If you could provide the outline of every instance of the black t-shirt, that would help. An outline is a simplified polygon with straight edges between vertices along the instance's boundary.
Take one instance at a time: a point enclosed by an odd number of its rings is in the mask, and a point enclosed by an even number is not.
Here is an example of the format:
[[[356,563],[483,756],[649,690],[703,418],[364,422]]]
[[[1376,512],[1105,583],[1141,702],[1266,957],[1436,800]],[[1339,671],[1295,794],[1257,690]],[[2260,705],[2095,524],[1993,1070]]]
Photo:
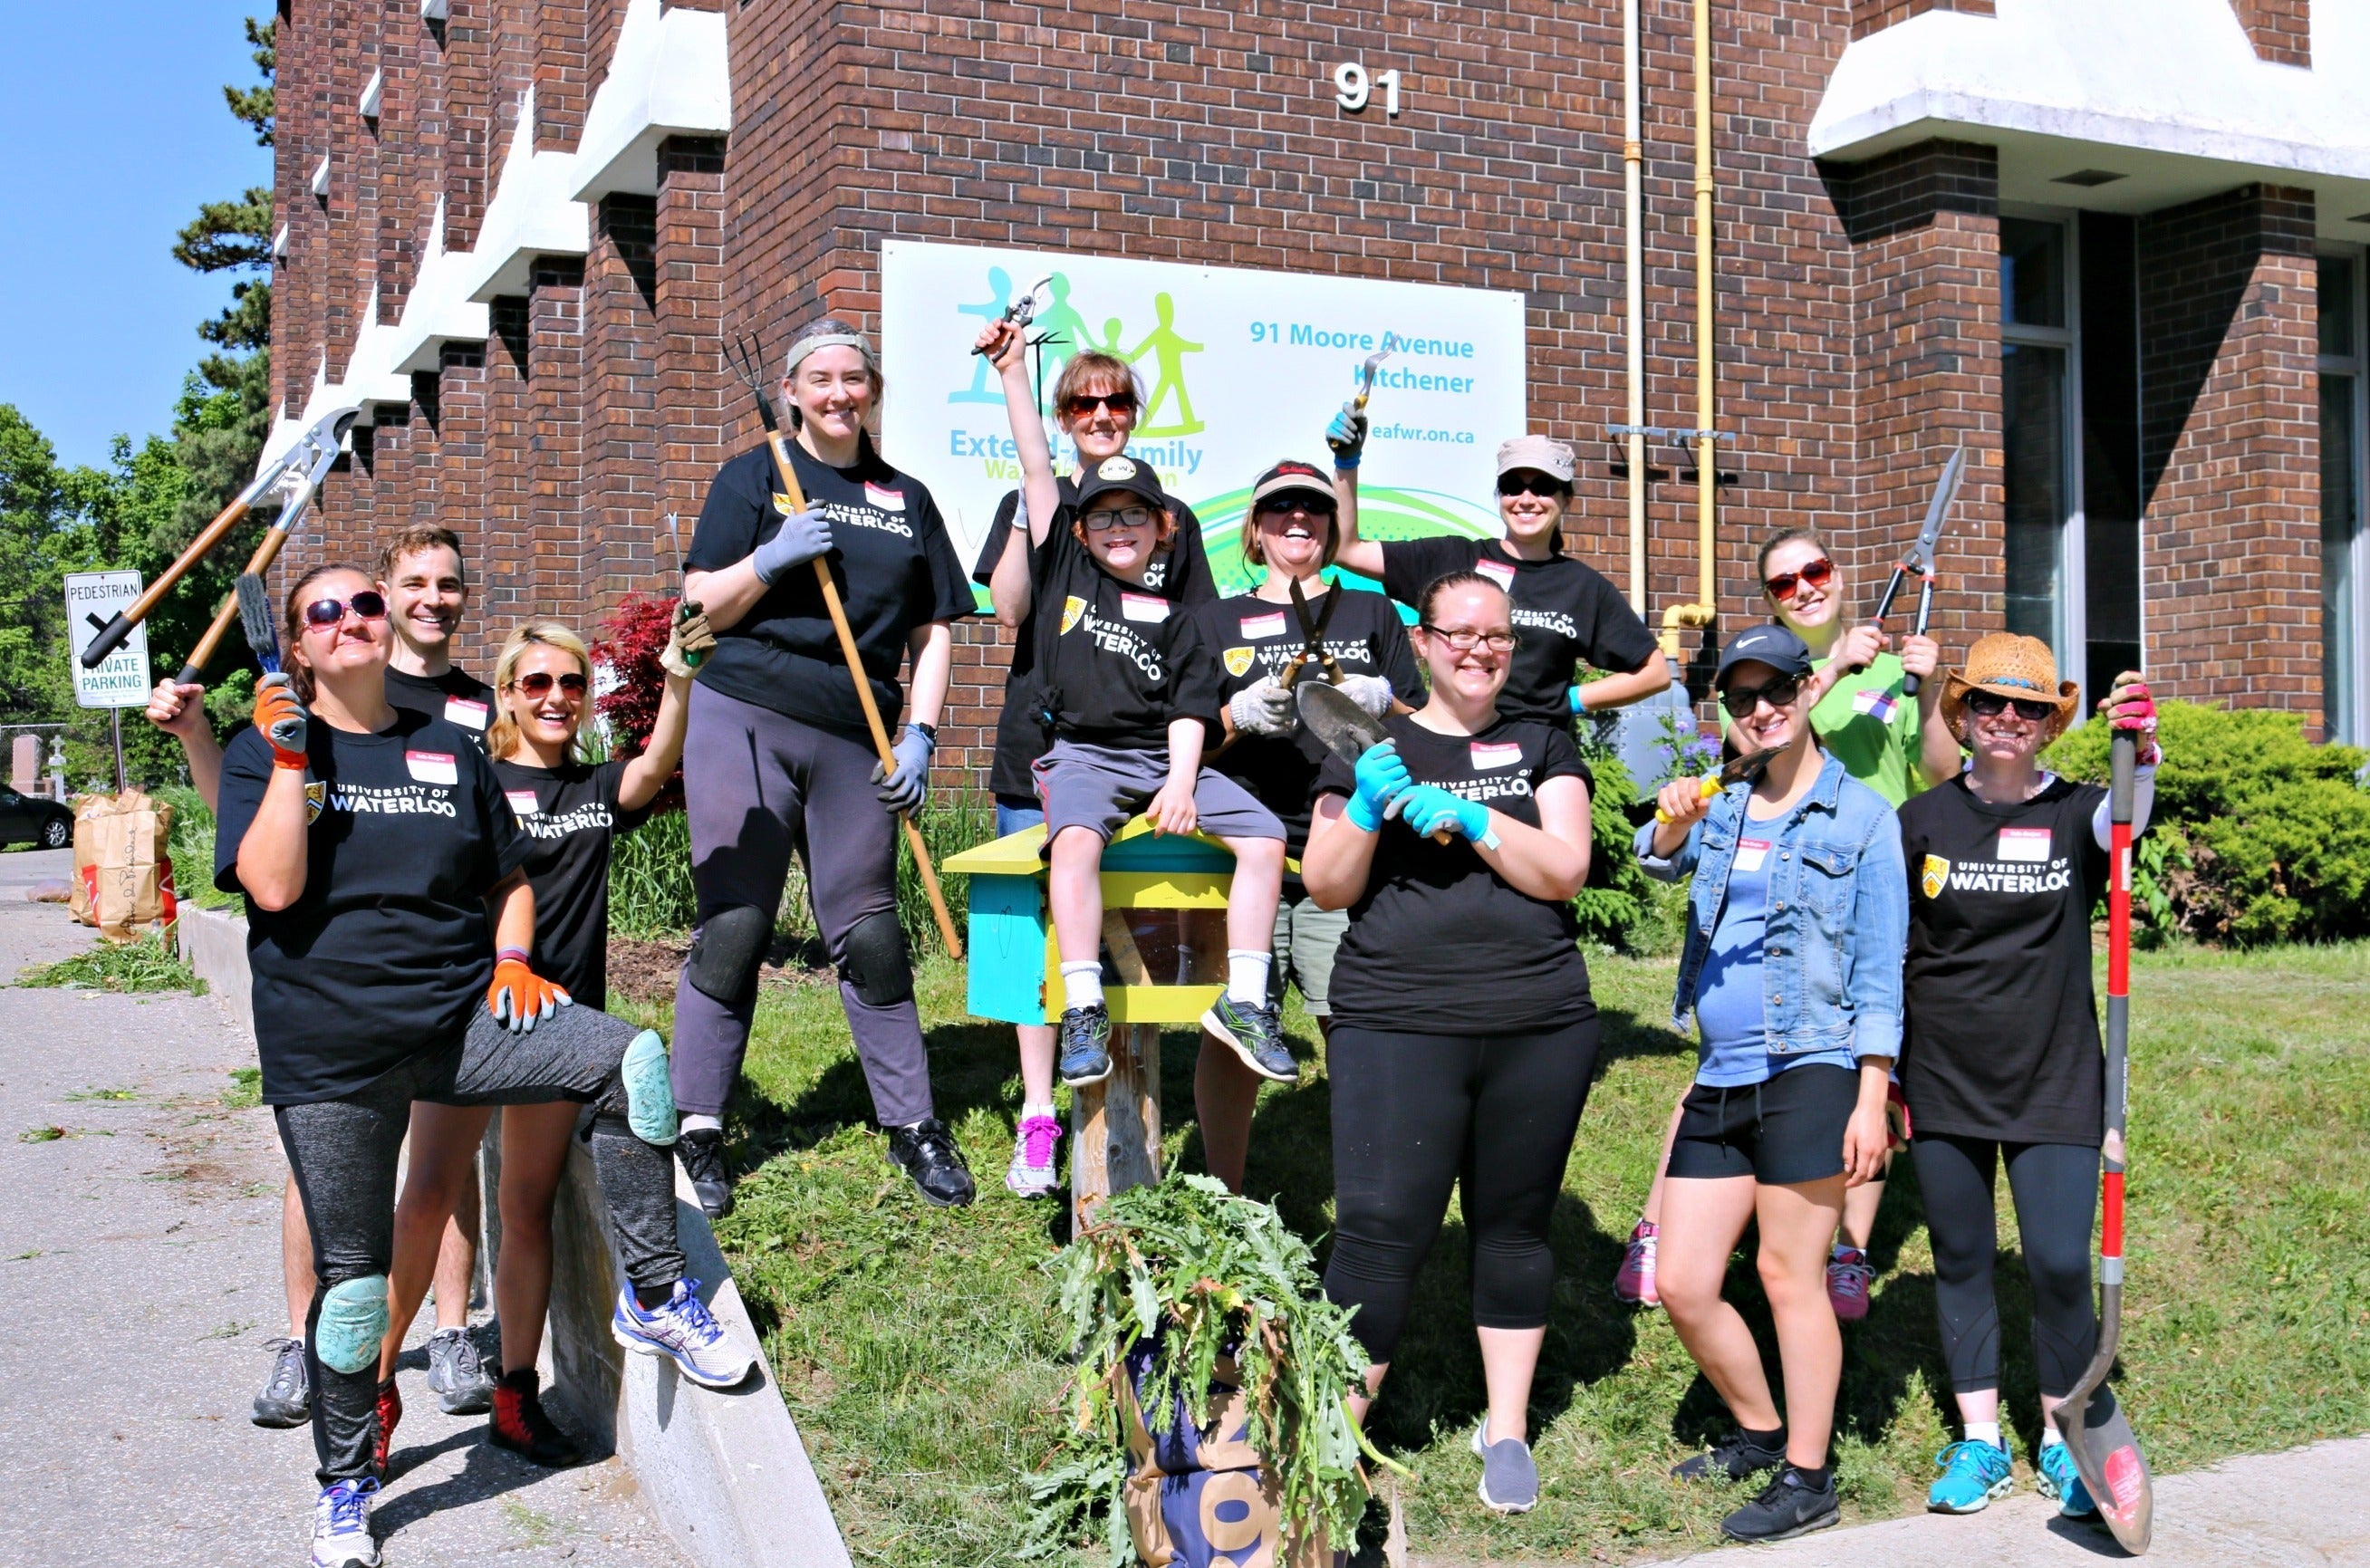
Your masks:
[[[1573,721],[1569,694],[1579,664],[1624,674],[1640,668],[1659,648],[1651,633],[1614,586],[1587,564],[1561,555],[1542,562],[1517,559],[1506,551],[1501,541],[1437,536],[1383,544],[1383,586],[1392,598],[1414,607],[1430,581],[1453,571],[1471,569],[1495,579],[1510,593],[1513,624],[1519,640],[1499,703],[1501,714],[1569,727]]]
[[[482,751],[493,711],[493,688],[454,667],[437,677],[414,676],[390,668],[385,672],[385,698],[392,706],[443,720],[469,733]]]
[[[1016,682],[1007,697],[1032,714],[1053,709],[1056,723],[1040,735],[1122,749],[1165,750],[1169,723],[1178,718],[1199,718],[1214,735],[1219,729],[1218,664],[1197,633],[1192,614],[1168,599],[1108,573],[1074,536],[1065,505],[1032,558],[1032,598],[1055,620],[1040,620],[1034,635],[1039,652],[1030,681]]]
[[[291,907],[274,912],[248,900],[248,946],[265,1102],[275,1104],[308,1103],[353,1093],[417,1054],[457,1047],[473,1008],[481,1006],[494,960],[485,896],[523,862],[529,841],[517,831],[491,765],[460,727],[398,708],[393,726],[374,735],[350,734],[316,719],[309,730],[307,795],[316,806],[307,832],[307,885]],[[218,889],[239,893],[236,857],[274,769],[270,745],[252,727],[240,730],[224,751],[213,876]]]
[[[972,614],[973,601],[935,501],[923,483],[892,468],[873,452],[847,470],[823,464],[792,441],[787,445],[797,477],[810,503],[823,509],[832,523],[834,546],[827,558],[884,721],[902,711],[901,670],[915,627]],[[865,736],[868,728],[815,571],[802,563],[784,572],[735,625],[717,632],[719,644],[696,679],[728,695],[845,735]],[[712,572],[738,564],[777,532],[785,513],[775,503],[777,475],[769,452],[761,447],[726,463],[712,483],[686,559],[689,569]]]
[[[1914,796],[1898,808],[1911,904],[1904,976],[1905,1036],[1900,1074],[1916,1132],[2098,1147],[2103,1133],[2103,1057],[2093,997],[2089,915],[2107,881],[2108,857],[2093,838],[2092,818],[2105,792],[2099,786],[2054,779],[2034,799],[1998,807],[1976,798],[1959,777]]]
[[[1461,836],[1439,844],[1393,818],[1382,826],[1364,891],[1353,905],[1335,964],[1332,1002],[1336,1021],[1375,1029],[1460,1035],[1526,1033],[1582,1021],[1595,1013],[1570,905],[1537,900],[1508,885]],[[1539,825],[1535,788],[1553,777],[1592,778],[1566,727],[1502,718],[1476,737],[1441,735],[1397,714],[1383,720],[1413,779],[1489,805],[1513,820]],[[1349,761],[1329,755],[1320,772],[1317,793],[1353,794],[1354,775]]]
[[[496,761],[493,766],[517,825],[531,845],[523,861],[535,899],[535,971],[567,990],[576,1004],[605,1008],[608,876],[613,837],[638,828],[649,816],[649,807],[629,810],[617,804],[626,760],[598,763],[572,762],[554,771],[514,761]]]
[[[1400,700],[1420,708],[1427,697],[1397,607],[1382,594],[1339,587],[1308,600],[1312,622],[1332,605],[1322,645],[1346,675],[1377,675],[1386,679]],[[1245,594],[1206,603],[1193,612],[1202,642],[1219,657],[1222,703],[1267,676],[1275,676],[1298,657],[1306,641],[1292,607]],[[1297,857],[1306,847],[1312,792],[1329,750],[1304,725],[1288,736],[1274,737],[1240,733],[1210,764],[1240,783],[1283,820],[1290,853]],[[1314,670],[1301,679],[1323,679]]]
[[[1024,799],[1035,797],[1030,766],[1042,754],[1047,739],[1027,700],[1014,700],[1026,688],[1034,669],[1037,601],[1032,596],[1030,611],[1017,632],[1007,683],[1007,699],[999,714],[989,789],[996,795]],[[1187,608],[1212,601],[1216,595],[1197,519],[1186,503],[1164,492],[1166,505],[1177,515],[1178,529],[1169,550],[1155,556],[1145,569],[1144,588]],[[1006,494],[995,515],[972,575],[972,581],[988,587],[1017,518],[1022,496],[1018,490]],[[1062,477],[1057,481],[1064,507],[1075,506],[1077,491],[1075,478]]]

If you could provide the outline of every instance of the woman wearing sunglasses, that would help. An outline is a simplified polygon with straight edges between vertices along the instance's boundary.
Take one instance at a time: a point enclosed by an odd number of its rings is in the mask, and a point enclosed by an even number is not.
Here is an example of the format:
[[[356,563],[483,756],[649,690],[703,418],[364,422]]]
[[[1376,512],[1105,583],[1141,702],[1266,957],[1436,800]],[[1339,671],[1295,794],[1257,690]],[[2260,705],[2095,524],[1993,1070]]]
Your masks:
[[[1520,638],[1499,704],[1507,716],[1570,726],[1575,715],[1622,707],[1662,692],[1671,684],[1671,669],[1648,628],[1616,588],[1593,567],[1562,553],[1562,526],[1572,495],[1575,459],[1568,444],[1530,434],[1505,442],[1498,452],[1498,507],[1505,536],[1488,540],[1444,536],[1383,543],[1359,538],[1353,485],[1365,435],[1365,418],[1346,406],[1327,432],[1337,469],[1349,476],[1337,560],[1349,570],[1380,580],[1390,598],[1409,605],[1428,584],[1450,571],[1479,571],[1511,595],[1513,628]],[[1575,684],[1582,665],[1607,673]]]
[[[1939,1333],[1963,1436],[1939,1453],[1928,1506],[1939,1512],[1974,1513],[2012,1489],[2011,1459],[2001,1431],[1998,1320],[1994,1287],[1996,1172],[2005,1165],[2032,1299],[2032,1353],[2038,1374],[2041,1436],[2035,1479],[2070,1517],[2094,1510],[2056,1427],[2056,1409],[2092,1357],[2097,1337],[2090,1266],[2103,1132],[2104,1061],[2093,993],[2090,911],[2107,889],[2110,811],[2107,790],[2043,772],[2036,758],[2075,715],[2078,688],[2061,681],[2046,644],[2004,633],[1981,637],[1945,684],[1939,719],[1973,754],[1966,772],[1908,802],[1900,811],[1911,917],[1904,982],[1909,1021],[1900,1075],[1915,1128],[1911,1147],[1932,1243]],[[2134,832],[2146,828],[2158,760],[2154,701],[2136,673],[2123,673],[2100,706],[2113,727],[2138,735]]]
[[[1887,1146],[1886,1084],[1902,1039],[1901,966],[1907,920],[1899,827],[1893,807],[1822,750],[1807,716],[1810,649],[1787,627],[1761,624],[1739,634],[1723,650],[1714,681],[1738,751],[1776,750],[1759,779],[1706,796],[1694,778],[1663,786],[1657,818],[1638,830],[1637,855],[1651,876],[1694,879],[1672,1022],[1681,1031],[1692,1011],[1699,1030],[1698,1072],[1684,1104],[1662,1198],[1657,1284],[1674,1329],[1738,1424],[1711,1448],[1675,1468],[1680,1479],[1746,1478],[1775,1468],[1768,1486],[1722,1522],[1732,1539],[1777,1541],[1837,1523],[1839,1514],[1828,1446],[1843,1356],[1839,1329],[1825,1291],[1824,1265],[1848,1187],[1876,1174]],[[1758,1272],[1775,1322],[1786,1398],[1781,1417],[1751,1330],[1722,1292],[1730,1259],[1750,1223],[1758,1225]]]
[[[235,738],[223,759],[215,885],[245,897],[262,1087],[303,1197],[317,1281],[306,1332],[318,1483],[312,1562],[319,1568],[378,1562],[367,1513],[384,1469],[385,1391],[376,1376],[390,1318],[397,1158],[415,1102],[472,1107],[567,1100],[594,1107],[589,1141],[627,1279],[616,1300],[612,1331],[629,1350],[670,1357],[687,1379],[719,1388],[742,1380],[753,1363],[729,1345],[683,1273],[667,1150],[675,1121],[662,1065],[627,1024],[569,1004],[566,994],[532,967],[535,898],[522,865],[529,846],[472,734],[445,720],[392,707],[385,692],[390,635],[384,601],[359,568],[328,565],[301,577],[288,599],[286,673],[263,682],[252,727]],[[432,1259],[438,1214],[417,1254],[422,1280]]]
[[[1031,770],[1047,748],[1046,734],[1025,694],[1034,681],[1036,601],[1028,586],[1028,528],[1014,526],[1023,499],[1018,487],[1000,501],[974,567],[972,580],[990,590],[999,622],[1015,632],[989,780],[999,838],[1043,823]],[[1140,411],[1142,393],[1135,372],[1126,361],[1109,352],[1089,349],[1067,360],[1056,379],[1053,398],[1058,431],[1069,441],[1069,451],[1054,452],[1071,470],[1057,476],[1060,502],[1076,509],[1083,473],[1124,452]],[[1017,1025],[1023,1095],[1005,1184],[1021,1197],[1051,1197],[1061,1191],[1056,1147],[1062,1129],[1053,1097],[1056,1058],[1055,1027],[1047,1024]],[[1167,545],[1145,564],[1142,587],[1183,608],[1216,598],[1198,520],[1188,505],[1162,489],[1163,504],[1177,521]],[[1001,592],[995,587],[996,568],[1010,550],[1014,560]],[[1003,342],[995,325],[980,334],[979,345],[991,348]]]
[[[1334,971],[1329,1045],[1337,1233],[1324,1283],[1330,1299],[1357,1309],[1351,1327],[1369,1360],[1359,1413],[1380,1390],[1408,1317],[1416,1279],[1456,1188],[1470,1240],[1473,1311],[1487,1385],[1487,1415],[1472,1435],[1485,1507],[1517,1514],[1536,1505],[1539,1478],[1527,1442],[1527,1402],[1547,1320],[1555,1267],[1547,1234],[1598,1054],[1598,1022],[1570,901],[1588,877],[1592,778],[1570,737],[1569,714],[1550,724],[1512,717],[1496,705],[1519,647],[1507,594],[1492,577],[1459,570],[1419,591],[1414,646],[1431,679],[1421,710],[1382,719],[1390,738],[1352,764],[1331,756],[1320,770],[1303,875],[1314,900],[1350,913]]]

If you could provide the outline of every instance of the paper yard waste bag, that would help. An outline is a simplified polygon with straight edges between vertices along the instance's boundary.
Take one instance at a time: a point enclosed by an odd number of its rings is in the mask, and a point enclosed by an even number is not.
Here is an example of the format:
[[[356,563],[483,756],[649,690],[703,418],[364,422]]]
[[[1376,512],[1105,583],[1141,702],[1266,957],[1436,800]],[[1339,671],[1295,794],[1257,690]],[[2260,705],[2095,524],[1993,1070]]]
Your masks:
[[[178,917],[173,869],[167,850],[174,814],[172,807],[133,789],[118,795],[90,795],[76,801],[74,843],[75,875],[71,910],[79,922],[97,926],[102,935],[118,940],[132,940],[140,926],[169,924]]]

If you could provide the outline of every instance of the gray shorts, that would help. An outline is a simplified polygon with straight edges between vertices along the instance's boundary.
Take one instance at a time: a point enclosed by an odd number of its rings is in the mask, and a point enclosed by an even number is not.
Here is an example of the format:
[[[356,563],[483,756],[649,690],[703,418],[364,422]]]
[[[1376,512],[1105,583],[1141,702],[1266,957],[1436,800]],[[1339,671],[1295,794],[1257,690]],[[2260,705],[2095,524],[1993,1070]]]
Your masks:
[[[1271,1002],[1281,1008],[1288,984],[1296,984],[1303,995],[1306,1012],[1312,1017],[1329,1017],[1329,987],[1337,949],[1348,927],[1348,910],[1325,910],[1315,904],[1293,879],[1288,879],[1283,898],[1279,900],[1274,927],[1270,987]]]
[[[1168,779],[1168,750],[1138,750],[1057,739],[1031,769],[1045,814],[1048,843],[1066,827],[1086,827],[1106,840],[1144,808]],[[1284,840],[1286,834],[1278,818],[1234,780],[1206,766],[1201,769],[1193,790],[1199,831],[1211,837]]]

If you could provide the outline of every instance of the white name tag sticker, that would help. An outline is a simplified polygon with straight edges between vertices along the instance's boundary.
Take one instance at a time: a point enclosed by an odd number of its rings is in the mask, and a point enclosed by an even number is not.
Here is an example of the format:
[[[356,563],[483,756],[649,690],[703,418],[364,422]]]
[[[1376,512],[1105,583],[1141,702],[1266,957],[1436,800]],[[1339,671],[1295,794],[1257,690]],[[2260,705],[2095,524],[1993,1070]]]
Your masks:
[[[1510,590],[1516,573],[1513,567],[1506,564],[1486,559],[1476,562],[1475,570],[1496,582],[1503,589]]]
[[[1747,873],[1761,871],[1772,846],[1771,841],[1753,839],[1740,839],[1734,868]]]
[[[2051,830],[2003,828],[1998,834],[1997,858],[2001,861],[2045,864],[2051,859],[2053,835]]]
[[[901,491],[883,487],[869,481],[864,486],[866,498],[872,505],[885,511],[903,513],[906,507],[905,499]]]
[[[476,731],[484,731],[489,724],[489,708],[487,703],[456,696],[449,696],[444,706],[444,720]]]
[[[454,754],[407,750],[406,754],[407,766],[412,779],[422,784],[450,785],[457,784],[457,768]]]
[[[1131,622],[1157,624],[1165,621],[1170,609],[1169,601],[1160,597],[1122,591],[1121,596],[1122,611],[1124,619]]]
[[[1471,761],[1475,770],[1492,770],[1514,765],[1522,760],[1522,747],[1516,743],[1487,743],[1474,742],[1470,748]]]
[[[1247,640],[1256,641],[1283,636],[1286,633],[1285,616],[1280,611],[1274,613],[1245,617],[1240,624],[1240,635]]]
[[[536,795],[531,790],[512,790],[505,792],[506,797],[515,815],[523,818],[535,815],[539,809]]]

